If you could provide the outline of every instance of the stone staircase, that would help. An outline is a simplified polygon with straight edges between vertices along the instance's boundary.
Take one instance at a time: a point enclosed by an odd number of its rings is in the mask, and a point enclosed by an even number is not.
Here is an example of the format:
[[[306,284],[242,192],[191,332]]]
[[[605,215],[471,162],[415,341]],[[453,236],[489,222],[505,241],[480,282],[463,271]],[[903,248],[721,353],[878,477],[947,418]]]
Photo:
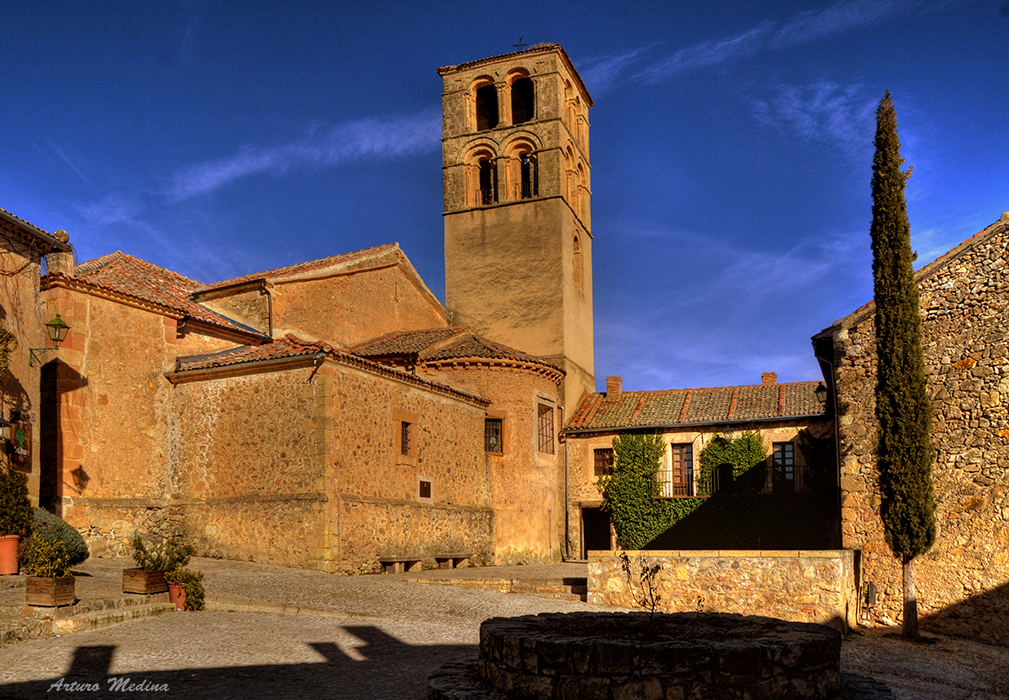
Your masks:
[[[449,585],[466,588],[474,588],[529,595],[554,599],[587,601],[587,579],[583,577],[527,578],[424,578],[416,577],[407,580],[428,584]]]
[[[152,595],[135,595],[79,601],[75,604],[53,608],[11,604],[0,605],[0,647],[30,639],[57,634],[68,634],[106,627],[124,622],[146,618],[174,611],[176,607],[168,601],[167,593]],[[25,576],[5,576],[0,581],[0,590],[7,591],[25,586]]]

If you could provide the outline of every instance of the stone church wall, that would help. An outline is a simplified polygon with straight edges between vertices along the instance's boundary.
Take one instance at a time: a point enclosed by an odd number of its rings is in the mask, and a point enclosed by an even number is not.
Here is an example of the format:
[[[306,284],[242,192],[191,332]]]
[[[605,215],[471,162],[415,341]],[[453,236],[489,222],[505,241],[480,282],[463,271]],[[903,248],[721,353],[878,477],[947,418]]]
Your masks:
[[[1009,386],[1009,272],[1006,267],[1007,226],[975,244],[970,241],[919,273],[925,362],[934,414],[932,433],[938,456],[933,471],[937,504],[937,541],[930,551],[917,559],[916,580],[919,610],[924,627],[1009,643],[1009,624],[1004,613],[1009,607]],[[902,615],[901,567],[885,542],[873,449],[876,421],[874,413],[875,353],[874,321],[871,312],[847,325],[833,328],[841,446],[842,527],[845,548],[862,550],[862,619],[876,623],[895,624]],[[864,604],[870,581],[878,589],[875,605]]]

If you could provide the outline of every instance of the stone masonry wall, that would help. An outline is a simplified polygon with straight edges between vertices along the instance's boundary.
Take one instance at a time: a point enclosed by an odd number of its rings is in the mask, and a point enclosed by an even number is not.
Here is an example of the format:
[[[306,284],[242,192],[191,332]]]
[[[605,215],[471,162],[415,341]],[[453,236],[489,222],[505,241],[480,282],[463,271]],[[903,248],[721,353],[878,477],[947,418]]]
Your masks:
[[[1009,644],[1009,533],[1009,320],[1009,274],[1006,269],[1009,216],[919,273],[923,329],[923,349],[934,415],[932,436],[938,453],[933,473],[937,503],[938,536],[932,550],[917,559],[916,580],[919,611],[924,626]],[[879,624],[896,624],[902,617],[901,567],[885,543],[873,450],[876,422],[874,413],[875,357],[874,319],[870,312],[833,327],[841,452],[842,511],[844,547],[862,550],[862,598],[870,581],[878,588],[876,605],[864,605],[862,620]]]
[[[631,562],[633,590],[639,601],[641,596],[640,567],[658,564],[662,567],[656,579],[661,600],[658,609],[669,612],[722,612],[774,617],[790,621],[826,624],[845,631],[856,623],[856,598],[854,552],[840,551],[626,551]],[[592,604],[642,607],[635,600],[619,556],[606,552],[589,552],[588,583],[588,602]]]
[[[563,507],[563,445],[555,441],[552,454],[538,450],[537,407],[542,400],[556,407],[559,401],[557,385],[549,378],[530,371],[504,367],[492,367],[475,363],[471,365],[447,366],[439,370],[429,366],[422,367],[423,375],[435,381],[459,387],[492,400],[487,415],[502,419],[504,450],[501,454],[483,452],[482,428],[479,448],[490,480],[490,504],[494,512],[494,563],[501,565],[524,564],[560,561],[564,536]]]
[[[339,540],[339,556],[332,566],[341,571],[373,570],[379,556],[395,555],[432,557],[438,553],[468,552],[480,561],[489,559],[493,525],[488,474],[483,448],[484,404],[404,381],[388,378],[341,364],[327,362],[321,373],[329,387],[325,392],[327,455],[326,489],[331,503],[331,528]],[[409,457],[399,454],[397,435],[403,417],[407,417],[416,452]],[[431,499],[420,497],[419,479],[431,482]]]

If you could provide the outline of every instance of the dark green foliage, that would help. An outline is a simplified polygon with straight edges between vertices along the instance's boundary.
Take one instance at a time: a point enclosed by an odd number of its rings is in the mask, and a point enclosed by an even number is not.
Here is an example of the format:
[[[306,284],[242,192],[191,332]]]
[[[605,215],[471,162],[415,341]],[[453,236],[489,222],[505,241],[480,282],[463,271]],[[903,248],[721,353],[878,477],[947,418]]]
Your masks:
[[[179,536],[160,540],[150,545],[146,544],[140,533],[136,533],[132,541],[133,551],[133,557],[138,567],[146,572],[161,571],[171,571],[186,566],[189,562],[191,555],[195,553],[195,548],[191,545],[185,544]]]
[[[38,533],[35,533],[32,538],[31,545],[28,551],[26,570],[29,575],[40,577],[61,578],[70,574],[70,565],[68,553],[62,540]]]
[[[28,534],[32,518],[32,508],[28,496],[27,475],[17,469],[0,467],[0,535],[18,535],[24,538]]]
[[[758,492],[763,487],[766,475],[765,471],[768,455],[761,436],[757,432],[747,431],[735,439],[720,436],[715,438],[702,450],[699,460],[701,471],[698,489],[701,495],[712,495],[713,474],[721,467],[728,464],[731,468],[734,492]],[[728,485],[722,483],[723,490]]]
[[[183,568],[165,572],[165,582],[182,585],[186,592],[186,598],[185,605],[187,610],[199,611],[205,608],[205,592],[202,582],[204,577],[202,573]]]
[[[906,561],[925,553],[934,542],[936,534],[934,487],[931,472],[935,452],[930,436],[931,413],[922,353],[919,297],[913,276],[913,259],[904,191],[909,172],[903,172],[895,109],[888,91],[878,107],[872,185],[873,207],[872,238],[877,365],[876,412],[878,427],[876,454],[882,503],[881,512],[887,542],[894,554]]]
[[[701,505],[702,499],[657,499],[658,487],[655,478],[666,446],[658,435],[627,434],[613,438],[614,460],[612,473],[599,479],[605,508],[609,512],[616,534],[618,546],[624,549],[635,550],[644,548],[650,541]]]
[[[41,508],[34,508],[33,528],[35,537],[41,536],[62,541],[64,545],[69,558],[69,565],[74,566],[87,560],[89,556],[89,550],[81,534],[73,527],[60,518]]]

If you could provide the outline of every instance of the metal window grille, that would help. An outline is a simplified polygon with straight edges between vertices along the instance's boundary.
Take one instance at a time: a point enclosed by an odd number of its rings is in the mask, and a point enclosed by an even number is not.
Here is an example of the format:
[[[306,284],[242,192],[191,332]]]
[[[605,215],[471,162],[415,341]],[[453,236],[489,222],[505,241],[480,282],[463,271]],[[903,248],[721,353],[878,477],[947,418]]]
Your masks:
[[[538,449],[542,452],[552,454],[554,453],[554,433],[553,416],[554,412],[552,407],[540,404],[538,406]]]
[[[614,453],[612,448],[605,448],[603,449],[595,449],[594,454],[594,472],[595,476],[602,476],[611,474],[614,461]]]
[[[401,425],[401,455],[410,455],[410,444],[411,436],[410,432],[411,423],[402,420]]]
[[[502,419],[494,418],[485,418],[485,452],[499,453],[503,453],[502,428]]]
[[[692,455],[692,444],[675,445],[671,446],[671,459],[669,469],[660,471],[658,475],[659,479],[659,495],[666,498],[689,497],[694,496],[694,482]]]

